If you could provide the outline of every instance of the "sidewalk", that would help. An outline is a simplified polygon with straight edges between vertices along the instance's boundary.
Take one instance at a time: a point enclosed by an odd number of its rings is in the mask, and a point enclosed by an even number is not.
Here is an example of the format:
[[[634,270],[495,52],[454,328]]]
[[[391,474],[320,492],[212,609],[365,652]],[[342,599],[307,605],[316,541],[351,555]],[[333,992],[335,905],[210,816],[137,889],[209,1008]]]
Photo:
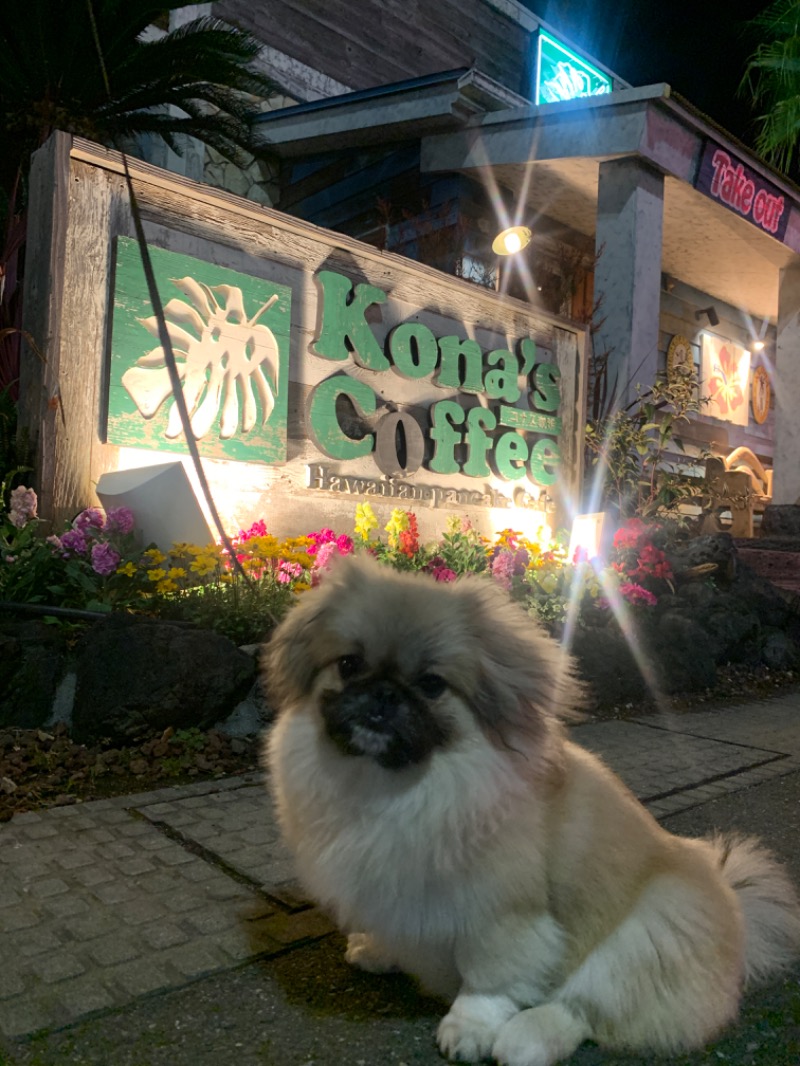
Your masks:
[[[341,961],[341,942],[325,917],[305,901],[292,879],[291,861],[280,842],[263,781],[253,775],[19,815],[0,827],[0,1061],[21,1066],[90,1063],[107,1066],[177,1066],[181,1064],[313,1066],[320,1064],[440,1064],[433,1040],[439,1007],[422,999],[403,977],[378,978],[353,972]],[[692,834],[718,826],[758,832],[788,863],[800,884],[800,693],[723,710],[585,724],[573,729],[574,739],[602,755],[657,816],[675,831]],[[707,1054],[686,1058],[685,1062],[797,1063],[800,1059],[800,970],[756,1002],[751,1028],[732,1033]],[[573,1059],[576,1064],[636,1062],[586,1046]]]

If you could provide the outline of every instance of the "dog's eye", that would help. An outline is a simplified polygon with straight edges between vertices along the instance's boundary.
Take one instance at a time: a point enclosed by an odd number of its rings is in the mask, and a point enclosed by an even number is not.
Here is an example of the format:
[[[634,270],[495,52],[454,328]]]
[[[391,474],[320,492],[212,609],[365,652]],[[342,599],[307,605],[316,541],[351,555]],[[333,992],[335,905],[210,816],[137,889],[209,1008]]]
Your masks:
[[[430,672],[421,676],[417,682],[417,686],[420,691],[426,698],[435,699],[442,695],[447,687],[447,681],[438,674]]]
[[[337,664],[340,677],[344,681],[349,680],[360,672],[364,666],[364,660],[362,656],[356,653],[342,656],[338,659]]]

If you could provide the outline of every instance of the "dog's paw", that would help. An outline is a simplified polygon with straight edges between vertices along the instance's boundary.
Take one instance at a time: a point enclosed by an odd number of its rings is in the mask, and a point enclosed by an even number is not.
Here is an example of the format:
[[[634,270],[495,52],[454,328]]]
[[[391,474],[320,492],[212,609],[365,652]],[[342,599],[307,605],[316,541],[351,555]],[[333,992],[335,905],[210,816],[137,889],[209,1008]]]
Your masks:
[[[463,994],[457,997],[447,1015],[442,1019],[437,1032],[437,1042],[442,1053],[451,1059],[463,1062],[477,1062],[490,1056],[495,1039],[501,1026],[518,1008],[506,997]]]
[[[571,1013],[569,1009],[559,1003],[549,1003],[522,1011],[509,1019],[500,1029],[491,1049],[491,1055],[500,1066],[552,1066],[566,1058],[591,1034],[588,1025]]]
[[[451,1060],[462,1062],[477,1062],[488,1057],[493,1046],[496,1030],[493,1026],[472,1021],[467,1023],[462,1019],[455,1018],[448,1013],[438,1026],[437,1041],[440,1051]]]
[[[348,937],[345,959],[348,963],[367,972],[379,974],[397,972],[397,966],[389,956],[383,951],[378,943],[369,934],[359,933],[352,933]]]

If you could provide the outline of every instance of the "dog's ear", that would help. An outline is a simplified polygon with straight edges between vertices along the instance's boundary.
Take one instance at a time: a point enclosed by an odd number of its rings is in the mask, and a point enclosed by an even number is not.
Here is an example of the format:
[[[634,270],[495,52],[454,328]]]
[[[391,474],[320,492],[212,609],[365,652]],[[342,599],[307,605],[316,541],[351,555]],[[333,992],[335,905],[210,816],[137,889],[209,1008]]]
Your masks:
[[[584,686],[576,679],[574,662],[569,654],[532,618],[500,589],[483,578],[461,582],[462,593],[471,601],[470,618],[478,651],[478,675],[475,690],[471,697],[474,712],[485,730],[513,747],[514,737],[541,735],[549,719],[579,719],[585,699]]]
[[[317,669],[313,653],[314,641],[314,631],[325,608],[324,598],[313,593],[306,593],[301,601],[291,608],[274,632],[262,655],[261,662],[262,679],[271,705],[276,712],[307,695],[311,688]]]

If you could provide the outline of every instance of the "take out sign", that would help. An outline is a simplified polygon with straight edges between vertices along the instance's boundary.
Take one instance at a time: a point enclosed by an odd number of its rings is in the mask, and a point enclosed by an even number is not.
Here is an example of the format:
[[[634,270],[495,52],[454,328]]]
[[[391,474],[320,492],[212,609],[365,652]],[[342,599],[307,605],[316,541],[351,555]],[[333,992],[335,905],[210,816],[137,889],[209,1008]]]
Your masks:
[[[789,212],[784,196],[777,187],[768,182],[725,149],[710,140],[705,147],[694,187],[753,223],[765,232],[782,241],[785,234]]]

